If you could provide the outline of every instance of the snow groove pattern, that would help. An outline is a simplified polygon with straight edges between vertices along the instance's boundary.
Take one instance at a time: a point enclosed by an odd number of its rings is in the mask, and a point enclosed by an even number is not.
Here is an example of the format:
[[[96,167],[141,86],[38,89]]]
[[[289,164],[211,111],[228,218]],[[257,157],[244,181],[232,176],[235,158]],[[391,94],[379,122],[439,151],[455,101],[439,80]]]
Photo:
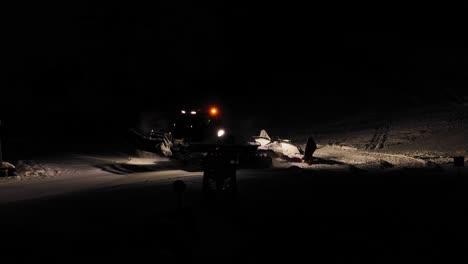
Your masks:
[[[385,124],[376,128],[376,129],[370,141],[366,146],[365,150],[375,150],[384,148],[386,140],[387,140],[389,131],[390,130],[390,126],[389,124]]]

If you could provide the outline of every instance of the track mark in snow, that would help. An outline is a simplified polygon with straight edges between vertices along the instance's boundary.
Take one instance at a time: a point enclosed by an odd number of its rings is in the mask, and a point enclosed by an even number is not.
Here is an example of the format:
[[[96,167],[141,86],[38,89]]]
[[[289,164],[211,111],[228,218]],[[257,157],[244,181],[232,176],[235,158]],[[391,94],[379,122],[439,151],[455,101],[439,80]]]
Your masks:
[[[380,149],[384,148],[385,144],[386,141],[388,137],[388,133],[391,127],[387,124],[382,126],[377,127],[375,132],[369,143],[370,144],[366,144],[366,150],[373,150]]]

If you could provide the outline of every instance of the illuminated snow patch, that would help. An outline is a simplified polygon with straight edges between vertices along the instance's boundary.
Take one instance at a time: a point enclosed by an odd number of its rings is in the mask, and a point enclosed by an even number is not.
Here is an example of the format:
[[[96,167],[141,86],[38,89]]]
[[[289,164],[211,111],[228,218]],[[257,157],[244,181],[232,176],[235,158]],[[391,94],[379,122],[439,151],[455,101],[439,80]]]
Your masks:
[[[132,157],[134,158],[130,158],[127,162],[125,162],[126,164],[137,165],[153,165],[162,162],[166,162],[170,161],[170,159],[161,157],[162,158],[138,158]]]

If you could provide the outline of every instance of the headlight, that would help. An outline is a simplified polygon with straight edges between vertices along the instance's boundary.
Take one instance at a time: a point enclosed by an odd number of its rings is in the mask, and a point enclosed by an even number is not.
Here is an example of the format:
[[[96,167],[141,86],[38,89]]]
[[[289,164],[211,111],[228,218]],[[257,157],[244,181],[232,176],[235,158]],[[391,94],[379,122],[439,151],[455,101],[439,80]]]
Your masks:
[[[219,137],[222,137],[225,133],[226,132],[222,129],[219,129],[217,133],[218,138]]]

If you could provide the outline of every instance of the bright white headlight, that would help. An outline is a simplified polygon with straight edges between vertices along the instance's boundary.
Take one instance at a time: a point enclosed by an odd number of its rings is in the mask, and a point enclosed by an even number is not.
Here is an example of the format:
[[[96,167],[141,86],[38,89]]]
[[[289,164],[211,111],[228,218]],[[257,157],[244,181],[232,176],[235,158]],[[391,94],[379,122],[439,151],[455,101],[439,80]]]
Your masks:
[[[186,114],[186,111],[185,110],[181,110],[182,115],[183,114]]]
[[[196,114],[196,111],[191,111],[191,114],[194,115]]]
[[[219,129],[217,133],[218,138],[219,137],[222,137],[225,133],[226,132],[222,129]]]

